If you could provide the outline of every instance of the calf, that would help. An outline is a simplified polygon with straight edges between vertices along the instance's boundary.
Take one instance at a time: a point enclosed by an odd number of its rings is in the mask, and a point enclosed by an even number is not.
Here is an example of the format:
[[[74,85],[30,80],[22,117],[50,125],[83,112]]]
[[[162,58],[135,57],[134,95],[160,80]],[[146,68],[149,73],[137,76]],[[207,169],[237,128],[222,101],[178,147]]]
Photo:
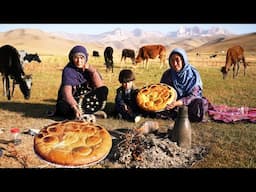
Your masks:
[[[241,46],[237,45],[237,46],[232,47],[227,50],[226,59],[225,67],[224,65],[221,69],[221,71],[223,75],[223,79],[225,79],[227,75],[228,72],[232,66],[233,64],[233,78],[234,78],[238,75],[240,64],[240,62],[242,62],[244,67],[244,77],[246,72],[246,68],[248,65],[249,64],[245,62],[244,51],[244,50]]]
[[[111,70],[113,74],[113,69],[114,65],[113,60],[113,48],[111,47],[106,47],[104,51],[104,56],[106,68],[106,72],[109,72],[107,71]]]

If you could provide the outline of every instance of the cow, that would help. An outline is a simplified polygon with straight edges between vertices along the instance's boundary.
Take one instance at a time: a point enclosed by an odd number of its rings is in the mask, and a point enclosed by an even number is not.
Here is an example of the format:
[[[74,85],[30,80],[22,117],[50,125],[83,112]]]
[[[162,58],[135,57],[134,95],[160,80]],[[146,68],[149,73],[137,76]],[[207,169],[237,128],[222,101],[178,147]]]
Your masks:
[[[93,50],[93,55],[92,53],[93,57],[99,57],[100,56],[98,51]]]
[[[233,64],[233,78],[235,78],[238,74],[240,66],[240,62],[242,62],[244,67],[244,77],[246,72],[246,68],[248,65],[249,64],[245,62],[244,51],[244,50],[241,46],[237,45],[228,49],[226,55],[226,60],[225,67],[224,65],[221,69],[221,71],[223,75],[223,79],[225,79],[227,75],[228,72],[232,66]]]
[[[144,64],[144,60],[146,60],[146,67],[148,70],[148,60],[150,59],[154,59],[158,56],[160,60],[160,70],[164,64],[165,66],[166,54],[166,50],[165,46],[161,45],[145,45],[140,48],[137,56],[135,60],[135,64],[139,63],[143,61],[143,67],[145,68]]]
[[[113,74],[114,63],[113,60],[113,48],[111,47],[106,47],[104,51],[104,55],[105,63],[104,63],[106,66],[106,72],[110,71],[111,70]]]
[[[25,61],[31,62],[32,61],[36,61],[40,63],[41,63],[41,59],[40,59],[38,54],[36,53],[34,54],[26,54],[24,58],[22,59]]]
[[[28,62],[35,61],[39,62],[40,63],[41,63],[41,59],[40,59],[38,54],[37,53],[33,54],[27,53],[27,52],[23,50],[19,50],[18,52],[20,56],[20,59],[22,67],[24,68],[24,64]]]
[[[122,63],[123,58],[125,63],[127,57],[131,59],[133,65],[134,63],[135,65],[135,51],[132,49],[124,49],[122,50],[121,63]]]
[[[217,57],[217,54],[213,54],[209,56],[209,58],[213,58]]]
[[[25,99],[29,99],[30,97],[32,82],[32,75],[25,75],[23,68],[20,61],[20,56],[17,50],[17,49],[10,45],[5,45],[1,47],[0,48],[0,72],[2,76],[3,86],[3,92],[5,97],[6,95],[8,100],[10,100],[13,95],[15,86],[17,84],[19,84],[20,89],[23,94]],[[11,94],[10,87],[10,78],[13,79],[12,93]]]

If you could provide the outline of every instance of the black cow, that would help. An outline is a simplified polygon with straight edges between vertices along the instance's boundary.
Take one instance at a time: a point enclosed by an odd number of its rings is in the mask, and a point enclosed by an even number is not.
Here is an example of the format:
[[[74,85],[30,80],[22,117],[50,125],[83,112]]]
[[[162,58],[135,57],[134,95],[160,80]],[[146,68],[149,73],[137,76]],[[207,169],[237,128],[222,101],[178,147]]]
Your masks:
[[[40,63],[41,63],[41,59],[40,59],[38,54],[37,53],[33,54],[30,54],[23,50],[20,50],[19,52],[21,64],[24,69],[24,64],[28,62],[35,61],[39,62]]]
[[[127,57],[129,57],[131,60],[133,65],[134,63],[135,65],[135,51],[131,49],[123,49],[122,52],[121,63],[124,58],[124,62],[125,62]]]
[[[100,56],[98,51],[93,50],[93,56],[95,57],[99,57]]]
[[[107,73],[110,69],[111,70],[113,74],[114,61],[113,63],[113,48],[111,47],[106,47],[104,51],[104,55],[105,63],[104,63],[106,66],[106,71]]]
[[[37,61],[37,62],[41,63],[41,59],[40,59],[38,54],[36,53],[34,54],[26,54],[24,58],[23,59],[25,62],[27,60],[29,62],[33,61]]]
[[[209,58],[213,58],[217,57],[217,54],[212,54],[214,55],[210,55]]]
[[[13,96],[15,84],[19,84],[20,89],[23,94],[25,99],[29,99],[30,97],[32,82],[32,75],[25,75],[20,60],[20,56],[17,50],[17,49],[12,46],[8,45],[3,45],[5,46],[0,47],[0,73],[2,74],[3,86],[4,96],[7,96],[8,100],[11,100],[11,96]],[[14,80],[13,81],[12,94],[10,92],[10,81],[9,77]]]

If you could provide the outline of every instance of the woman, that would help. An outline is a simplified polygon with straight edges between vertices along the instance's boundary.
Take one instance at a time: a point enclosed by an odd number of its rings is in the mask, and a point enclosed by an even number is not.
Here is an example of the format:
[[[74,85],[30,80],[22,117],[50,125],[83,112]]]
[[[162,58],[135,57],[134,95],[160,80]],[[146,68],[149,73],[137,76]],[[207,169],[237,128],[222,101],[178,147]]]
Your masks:
[[[108,92],[108,88],[104,84],[101,76],[97,70],[92,66],[88,64],[88,54],[86,48],[80,45],[77,45],[71,49],[68,56],[69,60],[68,64],[64,68],[62,74],[62,78],[60,87],[58,91],[58,95],[56,107],[56,115],[60,115],[70,119],[81,119],[84,114],[92,114],[100,110],[104,109],[106,103]]]
[[[161,78],[160,82],[167,84],[173,87],[177,92],[177,100],[173,102],[166,106],[167,112],[160,113],[160,116],[168,116],[172,118],[176,118],[177,114],[177,107],[184,105],[188,106],[188,113],[190,121],[197,121],[195,122],[203,121],[204,115],[208,108],[208,101],[204,98],[202,93],[203,89],[203,84],[199,72],[188,62],[188,58],[186,53],[184,49],[179,48],[175,48],[170,54],[168,59],[170,68],[164,72]]]

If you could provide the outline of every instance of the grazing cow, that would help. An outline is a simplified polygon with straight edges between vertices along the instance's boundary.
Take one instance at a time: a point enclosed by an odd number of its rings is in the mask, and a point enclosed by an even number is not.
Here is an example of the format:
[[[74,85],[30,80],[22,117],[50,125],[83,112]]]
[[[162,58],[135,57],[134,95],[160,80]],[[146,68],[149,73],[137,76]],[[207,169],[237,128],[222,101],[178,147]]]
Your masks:
[[[135,62],[136,64],[142,62],[143,60],[143,67],[145,68],[144,64],[144,60],[146,60],[146,67],[148,70],[148,60],[150,59],[154,59],[158,56],[159,56],[160,62],[160,70],[164,64],[165,66],[166,54],[166,50],[165,46],[161,45],[147,45],[140,48],[137,56],[135,60]]]
[[[223,79],[225,79],[229,70],[233,64],[233,78],[235,78],[238,74],[238,73],[240,66],[240,62],[242,62],[244,67],[244,77],[245,75],[246,68],[248,65],[249,64],[245,62],[244,51],[244,50],[241,46],[237,45],[237,46],[232,47],[227,50],[226,59],[225,67],[224,65],[221,69],[221,71],[223,75]]]
[[[29,62],[33,61],[37,61],[37,62],[41,63],[41,59],[40,59],[38,54],[36,53],[34,54],[26,54],[24,58],[23,59],[25,62],[27,60]]]
[[[217,57],[217,54],[213,54],[209,56],[209,58],[213,58]]]
[[[121,62],[122,62],[123,58],[125,63],[127,57],[129,57],[131,60],[133,65],[134,63],[135,65],[135,51],[131,49],[123,49],[122,51]]]
[[[20,57],[18,52],[17,49],[9,45],[5,45],[1,47],[0,48],[0,72],[2,76],[4,96],[7,96],[8,100],[11,100],[11,96],[13,96],[15,84],[19,84],[20,89],[23,94],[25,99],[29,99],[30,97],[32,82],[32,75],[25,75],[20,61]],[[10,93],[10,81],[9,77],[14,80],[13,81],[12,93]]]
[[[33,54],[30,54],[23,50],[20,50],[19,52],[21,64],[24,69],[24,64],[28,62],[35,61],[39,62],[40,63],[41,63],[41,59],[40,59],[38,54],[37,53]]]
[[[104,51],[104,55],[105,63],[104,63],[106,66],[106,71],[107,73],[110,69],[111,70],[113,74],[114,61],[113,63],[113,48],[111,47],[106,47]]]
[[[93,51],[93,57],[99,57],[99,52],[94,50]]]

